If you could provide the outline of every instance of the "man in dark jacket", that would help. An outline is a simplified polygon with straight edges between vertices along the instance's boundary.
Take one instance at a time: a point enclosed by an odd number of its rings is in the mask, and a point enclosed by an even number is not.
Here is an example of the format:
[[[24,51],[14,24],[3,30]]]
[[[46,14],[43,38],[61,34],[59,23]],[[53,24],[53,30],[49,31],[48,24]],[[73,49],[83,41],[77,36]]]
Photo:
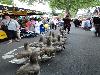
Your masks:
[[[64,18],[63,17],[64,24],[64,28],[65,32],[67,27],[68,31],[67,33],[69,34],[70,30],[71,24],[70,25],[71,20],[68,15]]]
[[[100,17],[99,16],[97,17],[93,17],[93,21],[95,29],[96,29],[95,36],[99,36],[100,38]]]

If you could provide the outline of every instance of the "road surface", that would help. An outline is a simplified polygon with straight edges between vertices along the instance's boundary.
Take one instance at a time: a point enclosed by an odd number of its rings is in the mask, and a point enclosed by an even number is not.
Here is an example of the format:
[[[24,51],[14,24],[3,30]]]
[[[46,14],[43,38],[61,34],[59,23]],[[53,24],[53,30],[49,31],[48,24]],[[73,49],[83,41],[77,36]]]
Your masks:
[[[100,39],[99,37],[95,37],[93,33],[90,31],[85,31],[79,28],[76,28],[72,26],[71,29],[71,33],[66,36],[68,36],[68,40],[66,41],[67,45],[66,43],[66,49],[60,53],[56,54],[56,57],[55,58],[44,63],[40,63],[41,69],[41,75],[100,75]],[[13,57],[10,56],[6,57],[4,56],[7,55],[12,54],[18,50],[21,50],[23,47],[23,43],[27,41],[32,42],[37,41],[39,37],[35,38],[25,39],[22,39],[20,43],[16,42],[12,43],[14,44],[7,45],[6,42],[0,44],[0,75],[15,75],[16,71],[20,66],[20,65],[13,64],[9,62]]]

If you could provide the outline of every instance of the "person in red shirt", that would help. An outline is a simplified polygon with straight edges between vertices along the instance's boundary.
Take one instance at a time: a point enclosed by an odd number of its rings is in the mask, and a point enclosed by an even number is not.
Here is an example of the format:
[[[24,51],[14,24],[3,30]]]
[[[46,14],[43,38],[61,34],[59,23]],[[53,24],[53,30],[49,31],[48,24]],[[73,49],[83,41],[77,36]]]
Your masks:
[[[26,20],[26,24],[25,24],[27,32],[28,31],[29,31],[31,27],[32,23],[31,21]]]

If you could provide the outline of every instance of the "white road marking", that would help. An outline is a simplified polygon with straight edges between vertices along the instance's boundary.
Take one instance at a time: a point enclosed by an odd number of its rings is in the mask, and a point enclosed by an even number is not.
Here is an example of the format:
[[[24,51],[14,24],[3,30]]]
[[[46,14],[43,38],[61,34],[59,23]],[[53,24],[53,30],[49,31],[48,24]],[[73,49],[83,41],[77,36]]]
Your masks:
[[[26,61],[28,60],[24,58],[20,59],[17,59],[15,58],[13,59],[10,61],[9,60],[10,63],[21,64],[25,62]]]
[[[11,58],[15,56],[13,55],[5,55],[1,57],[4,59]]]
[[[9,52],[3,55],[2,58],[5,59],[14,57],[14,52],[18,49],[14,49]]]
[[[9,55],[16,51],[18,49],[13,49],[13,50],[3,55]]]
[[[21,47],[17,47],[20,49],[24,47],[25,46],[19,46]]]
[[[14,57],[15,53],[14,52],[19,49],[20,51],[20,49],[24,47],[25,46],[22,46],[18,47],[18,49],[14,49],[8,52],[2,56],[3,59],[12,58]],[[31,42],[31,44],[32,44],[32,43]],[[34,50],[34,47],[33,48]]]

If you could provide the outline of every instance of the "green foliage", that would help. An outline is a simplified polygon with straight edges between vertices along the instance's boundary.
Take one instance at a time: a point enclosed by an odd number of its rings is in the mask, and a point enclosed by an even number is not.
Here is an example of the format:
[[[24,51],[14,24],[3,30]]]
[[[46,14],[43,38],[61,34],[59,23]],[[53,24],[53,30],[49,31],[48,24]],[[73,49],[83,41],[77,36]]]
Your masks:
[[[98,6],[100,5],[100,0],[50,0],[49,3],[51,7],[51,8],[55,9],[59,9],[63,10],[62,9],[67,11],[68,12],[72,12],[70,13],[77,14],[75,13],[79,10],[78,9],[84,8],[88,9],[86,8]]]
[[[37,0],[20,0],[18,1],[25,2],[33,2]]]
[[[20,0],[18,1],[29,3],[27,4],[33,5],[35,1],[36,2],[43,3],[45,1],[49,1],[47,0]]]
[[[6,4],[9,5],[13,4],[13,0],[0,0],[1,5],[2,4]]]
[[[36,1],[38,0],[20,0],[18,1],[25,2],[31,5]]]
[[[48,2],[52,9],[57,9],[66,10],[68,12],[72,12],[74,14],[79,10],[77,9],[86,8],[86,9],[90,7],[100,6],[100,0],[20,0],[20,1],[24,2],[28,2],[27,3],[32,5],[33,3],[37,1],[42,3],[44,1],[48,1]],[[12,4],[12,1],[14,0],[0,0],[1,3],[6,4]]]

